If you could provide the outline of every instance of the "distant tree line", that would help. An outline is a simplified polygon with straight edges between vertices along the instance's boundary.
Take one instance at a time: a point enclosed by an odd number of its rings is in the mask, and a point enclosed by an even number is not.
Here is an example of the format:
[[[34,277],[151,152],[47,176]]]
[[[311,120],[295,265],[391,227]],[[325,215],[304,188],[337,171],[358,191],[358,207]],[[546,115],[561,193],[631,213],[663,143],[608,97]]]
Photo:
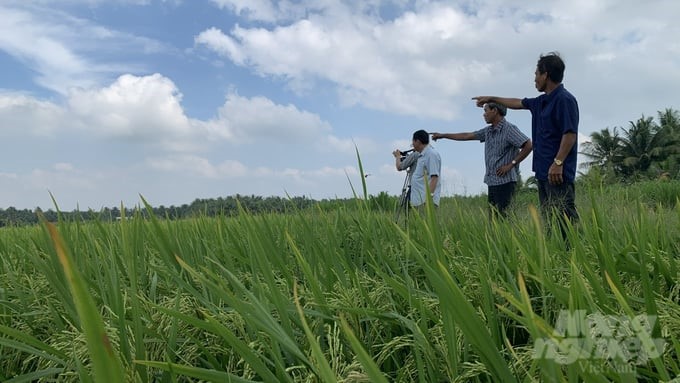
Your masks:
[[[583,144],[580,154],[584,155],[588,160],[580,165],[584,171],[582,175],[587,179],[597,180],[603,183],[632,182],[651,179],[680,179],[680,112],[671,108],[657,112],[657,118],[642,116],[636,121],[630,121],[627,128],[615,127],[611,129],[609,127],[591,134],[590,141]]]
[[[250,213],[279,213],[307,209],[316,203],[329,208],[338,204],[349,203],[350,200],[340,200],[336,201],[326,200],[318,201],[305,197],[297,197],[285,198],[273,196],[265,197],[251,195],[247,196],[237,194],[233,196],[207,199],[196,199],[190,204],[184,204],[180,206],[160,206],[152,208],[153,214],[158,217],[169,219],[179,219],[188,218],[200,215],[207,216],[233,216],[244,210]],[[124,217],[131,218],[137,215],[146,216],[148,213],[146,207],[140,205],[133,207],[124,207],[124,211],[117,207],[110,208],[106,207],[98,211],[91,210],[85,211],[76,210],[67,212],[53,210],[29,209],[18,209],[11,207],[4,209],[0,209],[0,227],[7,226],[20,226],[38,224],[41,215],[46,220],[52,222],[58,221],[60,217],[67,220],[80,220],[84,221],[97,220],[108,222],[118,221]]]
[[[302,196],[285,198],[274,196],[266,197],[237,194],[233,196],[201,199],[196,199],[190,204],[184,204],[180,206],[161,206],[151,208],[154,215],[159,218],[173,220],[204,216],[212,217],[219,216],[234,216],[242,212],[250,214],[277,213],[289,213],[313,208],[331,212],[340,208],[356,209],[361,202],[360,198],[341,198],[317,200]],[[33,210],[10,207],[6,209],[0,208],[0,227],[33,225],[39,223],[42,218],[50,222],[57,222],[60,218],[69,221],[92,221],[113,222],[138,216],[148,217],[147,207],[140,205],[133,207],[124,207],[124,212],[118,207],[106,207],[98,211],[91,210],[85,211],[76,210],[68,212],[52,210],[44,210],[37,208]],[[363,206],[375,211],[393,211],[398,198],[383,191],[374,196],[370,195],[367,201]]]

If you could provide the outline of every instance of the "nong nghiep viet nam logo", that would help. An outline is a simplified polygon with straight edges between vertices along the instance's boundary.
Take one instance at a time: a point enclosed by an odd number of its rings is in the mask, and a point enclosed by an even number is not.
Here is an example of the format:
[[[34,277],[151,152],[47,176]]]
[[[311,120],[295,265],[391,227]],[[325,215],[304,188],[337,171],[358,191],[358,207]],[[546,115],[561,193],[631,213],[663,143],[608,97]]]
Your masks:
[[[565,365],[584,360],[605,360],[634,365],[646,364],[648,360],[660,357],[663,352],[665,341],[661,338],[652,338],[652,330],[658,318],[654,315],[638,315],[633,317],[622,315],[605,315],[601,313],[589,313],[585,310],[578,310],[572,311],[562,310],[557,318],[552,337],[541,338],[534,341],[533,359],[550,359]]]

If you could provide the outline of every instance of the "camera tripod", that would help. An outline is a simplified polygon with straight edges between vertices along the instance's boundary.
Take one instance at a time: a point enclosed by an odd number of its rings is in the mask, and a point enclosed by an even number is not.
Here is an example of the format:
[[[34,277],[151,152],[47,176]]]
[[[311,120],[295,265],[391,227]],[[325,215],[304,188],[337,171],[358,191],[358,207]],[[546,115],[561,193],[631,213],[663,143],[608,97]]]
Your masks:
[[[398,200],[397,205],[395,211],[395,220],[398,224],[400,221],[400,217],[403,216],[404,218],[404,222],[408,221],[408,217],[410,206],[411,180],[412,176],[410,167],[406,175],[402,189],[402,192]]]

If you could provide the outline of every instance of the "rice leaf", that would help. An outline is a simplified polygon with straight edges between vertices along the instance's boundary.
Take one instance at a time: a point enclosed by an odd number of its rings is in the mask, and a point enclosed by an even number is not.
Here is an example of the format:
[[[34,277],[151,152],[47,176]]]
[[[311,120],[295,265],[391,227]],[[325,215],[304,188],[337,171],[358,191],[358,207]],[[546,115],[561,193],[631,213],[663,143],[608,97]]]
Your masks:
[[[366,373],[370,379],[371,382],[376,383],[388,383],[388,381],[375,362],[364,348],[345,318],[341,316],[340,318],[341,326],[345,335],[348,339],[357,357],[364,368]]]
[[[80,320],[81,325],[87,341],[87,346],[92,363],[94,375],[96,381],[123,382],[125,374],[116,352],[104,329],[104,324],[92,297],[78,269],[74,267],[73,259],[66,247],[64,242],[55,225],[49,222],[45,222],[53,242],[57,254],[69,284]]]
[[[145,361],[135,360],[134,363],[158,369],[164,371],[182,375],[210,382],[239,383],[256,383],[256,381],[245,379],[226,372],[189,366],[174,363],[150,361]]]
[[[42,378],[53,377],[63,372],[65,370],[62,368],[47,368],[40,370],[36,371],[9,379],[2,381],[5,383],[18,383],[33,382],[40,381]]]

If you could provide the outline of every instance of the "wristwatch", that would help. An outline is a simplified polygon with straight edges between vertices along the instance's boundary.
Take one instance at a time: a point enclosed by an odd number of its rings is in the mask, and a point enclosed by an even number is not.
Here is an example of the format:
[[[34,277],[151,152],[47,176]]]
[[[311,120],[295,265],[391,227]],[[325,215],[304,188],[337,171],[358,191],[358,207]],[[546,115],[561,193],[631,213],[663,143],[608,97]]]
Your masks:
[[[563,165],[563,161],[556,158],[554,160],[554,164],[558,166],[562,166]]]

